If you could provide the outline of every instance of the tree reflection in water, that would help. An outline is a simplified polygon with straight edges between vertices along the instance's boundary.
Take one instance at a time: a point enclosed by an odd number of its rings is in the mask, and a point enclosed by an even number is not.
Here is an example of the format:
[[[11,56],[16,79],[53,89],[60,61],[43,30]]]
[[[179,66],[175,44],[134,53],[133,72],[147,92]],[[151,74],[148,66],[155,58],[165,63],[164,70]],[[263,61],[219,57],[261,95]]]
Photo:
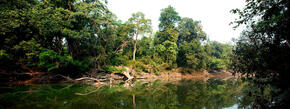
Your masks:
[[[207,82],[195,80],[182,80],[177,83],[164,83],[160,81],[156,81],[147,83],[135,82],[132,87],[125,87],[121,84],[112,87],[108,86],[97,87],[81,84],[57,84],[35,85],[28,85],[1,87],[1,91],[0,98],[1,108],[51,108],[55,109],[62,108],[86,108],[109,109],[162,109],[174,109],[178,108],[183,109],[218,109],[230,107],[246,108],[253,107],[260,107],[254,105],[265,100],[273,99],[269,96],[269,91],[257,92],[253,86],[249,87],[250,84],[246,82],[236,81],[224,81],[209,79]],[[261,93],[261,96],[256,95]],[[255,94],[252,94],[254,90]]]

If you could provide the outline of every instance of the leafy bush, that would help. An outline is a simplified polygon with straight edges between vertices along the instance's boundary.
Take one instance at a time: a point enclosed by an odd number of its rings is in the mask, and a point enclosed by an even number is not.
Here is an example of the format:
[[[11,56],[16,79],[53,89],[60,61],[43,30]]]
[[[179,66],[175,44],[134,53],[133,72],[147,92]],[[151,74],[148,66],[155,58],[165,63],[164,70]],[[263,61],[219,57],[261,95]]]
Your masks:
[[[155,61],[156,60],[151,59],[153,58],[148,57],[144,57],[139,60],[140,61],[145,65],[143,66],[145,66],[143,70],[145,72],[149,73],[153,73],[157,75],[160,74],[157,72],[161,71],[158,65]],[[169,67],[169,65],[166,66]],[[166,69],[165,67],[164,69]]]
[[[222,59],[212,58],[211,57],[209,64],[209,68],[212,69],[216,69],[214,70],[221,69],[226,69],[226,66],[223,60]]]
[[[129,59],[127,58],[129,57],[124,56],[120,53],[116,53],[118,54],[114,54],[111,58],[110,61],[112,65],[117,65],[115,66],[122,65],[126,64]]]
[[[81,62],[77,60],[73,60],[71,56],[66,55],[62,56],[58,54],[52,50],[45,50],[41,52],[39,56],[39,67],[43,70],[48,72],[52,72],[66,74],[73,75],[77,75],[77,73],[79,73],[83,72],[88,69],[88,65]]]
[[[186,74],[190,74],[195,71],[197,71],[195,69],[186,67],[182,67],[181,69],[181,73]]]
[[[126,70],[123,66],[121,69],[120,69],[114,66],[103,66],[103,68],[106,72],[111,73],[121,73]]]
[[[5,50],[0,50],[0,60],[5,59],[9,56],[8,55]]]
[[[140,62],[142,61],[135,60],[131,60],[129,61],[128,62],[128,66],[133,67],[131,68],[137,71],[135,72],[140,72],[145,71],[143,72],[148,72],[148,67],[145,66],[144,63]]]
[[[32,40],[28,41],[22,41],[17,45],[14,46],[13,49],[15,52],[15,54],[22,56],[20,57],[15,57],[18,58],[18,63],[24,64],[28,66],[37,66],[38,62],[38,57],[40,53],[42,48],[41,48],[40,44],[38,44],[35,40]]]
[[[184,43],[180,45],[178,54],[177,61],[179,67],[187,67],[188,69],[192,69],[197,71],[205,68],[206,66],[205,62],[206,60],[206,53],[204,49],[204,48],[199,41],[194,40],[190,42],[184,42]]]

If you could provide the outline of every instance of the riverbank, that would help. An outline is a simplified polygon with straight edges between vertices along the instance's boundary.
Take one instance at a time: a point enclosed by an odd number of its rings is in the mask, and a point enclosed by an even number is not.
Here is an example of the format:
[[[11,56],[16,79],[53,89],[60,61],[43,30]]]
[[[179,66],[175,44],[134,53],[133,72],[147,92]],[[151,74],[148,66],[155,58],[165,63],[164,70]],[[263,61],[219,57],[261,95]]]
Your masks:
[[[175,69],[171,70],[167,70],[160,73],[159,74],[159,75],[150,74],[146,73],[142,73],[138,75],[137,74],[137,79],[151,79],[168,78],[190,78],[188,79],[193,78],[221,78],[232,77],[232,73],[231,71],[223,70],[215,70],[209,71],[205,70],[196,72],[193,72],[189,74],[188,72],[187,74],[181,73],[182,72],[178,69]]]
[[[50,74],[42,72],[35,72],[32,74],[30,73],[25,75],[25,80],[10,79],[9,81],[3,82],[1,83],[8,84],[36,84],[57,83],[66,83],[85,82],[96,83],[96,85],[101,85],[108,82],[115,81],[122,81],[126,82],[134,80],[142,80],[151,81],[158,80],[163,80],[167,81],[168,80],[172,81],[176,80],[177,81],[183,79],[201,79],[206,80],[210,78],[219,78],[223,80],[233,80],[238,78],[232,75],[232,71],[222,70],[213,70],[209,71],[205,70],[196,72],[188,73],[185,74],[181,72],[180,68],[176,69],[169,70],[165,70],[157,74],[155,73],[135,72],[135,71],[131,69],[126,67],[126,71],[124,71],[121,73],[91,73],[86,75],[82,75],[76,78],[71,77],[58,74]]]

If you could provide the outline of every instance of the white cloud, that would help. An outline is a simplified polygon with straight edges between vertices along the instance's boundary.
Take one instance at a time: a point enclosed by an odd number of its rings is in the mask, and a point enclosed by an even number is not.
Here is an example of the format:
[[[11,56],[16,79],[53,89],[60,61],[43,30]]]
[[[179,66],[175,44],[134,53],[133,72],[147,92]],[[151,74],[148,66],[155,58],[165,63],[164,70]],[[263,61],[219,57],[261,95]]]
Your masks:
[[[241,8],[245,5],[244,0],[108,0],[108,6],[110,10],[118,16],[122,21],[126,21],[131,15],[133,13],[140,11],[144,13],[146,18],[152,19],[152,23],[154,31],[158,30],[158,26],[159,22],[158,20],[160,15],[160,10],[167,7],[168,5],[172,5],[174,7],[181,17],[188,17],[201,21],[205,31],[208,35],[211,40],[215,40],[221,42],[226,42],[231,41],[232,37],[237,38],[241,31],[241,29],[233,30],[229,23],[234,20],[237,16],[234,15],[229,12],[232,9],[237,8]]]

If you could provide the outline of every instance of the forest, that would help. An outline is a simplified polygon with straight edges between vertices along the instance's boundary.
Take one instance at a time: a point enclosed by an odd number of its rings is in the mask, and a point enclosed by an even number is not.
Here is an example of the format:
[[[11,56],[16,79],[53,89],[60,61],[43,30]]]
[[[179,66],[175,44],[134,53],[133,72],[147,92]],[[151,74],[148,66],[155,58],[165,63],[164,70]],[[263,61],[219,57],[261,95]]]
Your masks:
[[[159,23],[157,31],[153,31],[152,20],[147,18],[145,14],[141,12],[134,12],[127,21],[122,21],[109,9],[107,0],[0,0],[0,84],[26,80],[36,77],[41,78],[53,77],[55,75],[60,75],[64,78],[68,78],[73,79],[85,77],[96,77],[100,74],[113,74],[117,73],[121,74],[129,68],[135,71],[135,73],[144,73],[152,75],[159,75],[165,72],[170,72],[178,70],[181,74],[194,74],[198,72],[217,72],[226,71],[238,76],[243,81],[247,81],[248,92],[244,97],[248,96],[255,101],[252,103],[244,103],[255,108],[267,109],[270,108],[285,108],[289,107],[290,84],[290,57],[290,22],[290,4],[288,0],[245,0],[245,7],[241,9],[232,9],[231,13],[240,16],[230,24],[234,29],[240,27],[245,27],[240,36],[240,37],[233,39],[233,43],[224,43],[210,40],[200,21],[187,17],[181,17],[174,7],[170,5],[160,10]],[[225,89],[228,87],[242,88],[237,85],[233,85],[229,82],[230,86],[221,86],[217,87],[209,86],[208,90],[213,90],[212,94],[219,96],[215,89]],[[40,83],[46,83],[43,81],[36,81]],[[165,89],[171,85],[165,85]]]
[[[17,0],[13,1],[6,1],[5,4],[1,4],[1,42],[0,68],[2,72],[14,72],[18,73],[30,71],[33,72],[38,71],[53,74],[59,74],[72,77],[78,77],[82,75],[103,72],[107,73],[120,72],[121,69],[116,68],[116,66],[127,66],[135,69],[139,72],[153,73],[157,74],[165,70],[169,70],[177,68],[182,68],[183,73],[191,73],[196,71],[205,70],[231,69],[232,44],[225,44],[209,40],[199,21],[184,17],[179,16],[174,7],[170,6],[161,10],[159,21],[159,30],[155,32],[152,31],[151,19],[146,19],[146,16],[141,12],[133,13],[131,17],[126,21],[121,21],[107,8],[106,1],[90,0],[83,0],[79,1],[73,0],[66,1],[58,0],[46,0],[42,1],[34,0]]]

